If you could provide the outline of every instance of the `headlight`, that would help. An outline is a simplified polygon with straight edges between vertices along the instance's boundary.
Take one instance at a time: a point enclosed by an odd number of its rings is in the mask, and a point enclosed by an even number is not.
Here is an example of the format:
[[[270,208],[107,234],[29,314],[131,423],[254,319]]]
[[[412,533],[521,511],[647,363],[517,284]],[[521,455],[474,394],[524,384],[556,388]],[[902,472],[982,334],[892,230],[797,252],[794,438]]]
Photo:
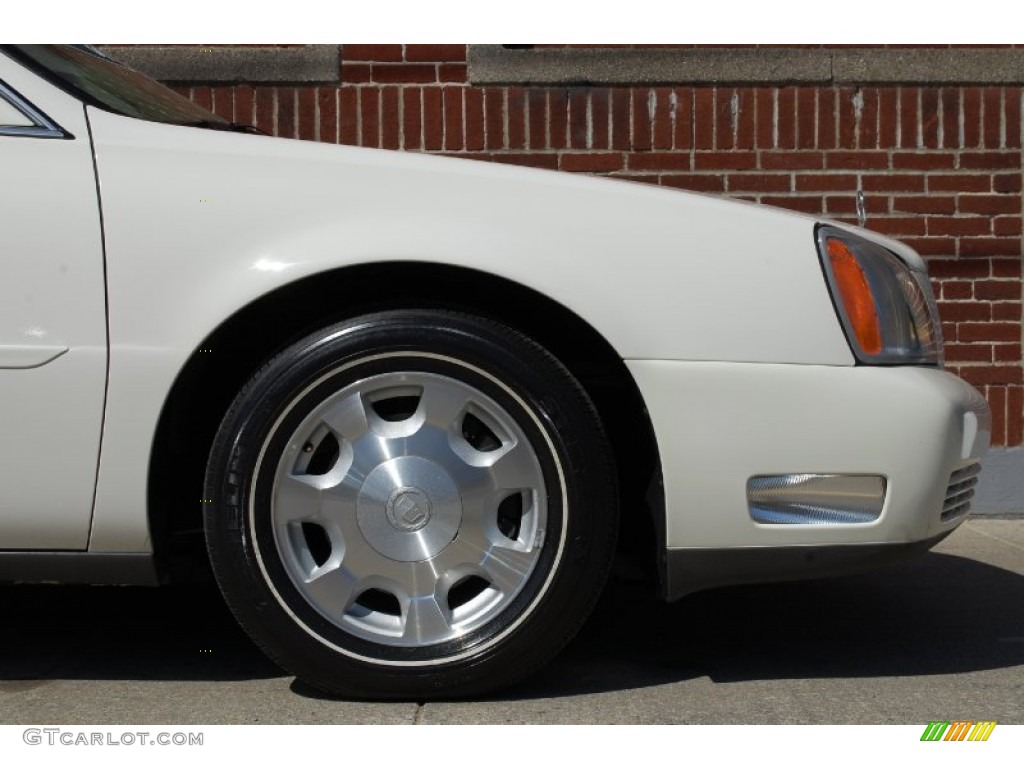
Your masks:
[[[859,361],[874,364],[942,364],[942,340],[936,305],[926,272],[913,270],[883,246],[838,228],[823,226],[817,230],[818,249],[834,302],[850,344]]]

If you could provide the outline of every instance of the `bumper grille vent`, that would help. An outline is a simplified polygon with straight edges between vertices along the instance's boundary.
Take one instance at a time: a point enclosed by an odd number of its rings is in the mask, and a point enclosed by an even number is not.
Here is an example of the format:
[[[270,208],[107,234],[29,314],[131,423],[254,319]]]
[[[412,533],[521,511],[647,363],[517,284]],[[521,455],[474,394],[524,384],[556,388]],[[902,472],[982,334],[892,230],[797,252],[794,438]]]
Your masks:
[[[971,500],[974,495],[981,468],[979,463],[973,463],[952,473],[949,482],[941,515],[941,522],[948,522],[964,515],[969,511]]]

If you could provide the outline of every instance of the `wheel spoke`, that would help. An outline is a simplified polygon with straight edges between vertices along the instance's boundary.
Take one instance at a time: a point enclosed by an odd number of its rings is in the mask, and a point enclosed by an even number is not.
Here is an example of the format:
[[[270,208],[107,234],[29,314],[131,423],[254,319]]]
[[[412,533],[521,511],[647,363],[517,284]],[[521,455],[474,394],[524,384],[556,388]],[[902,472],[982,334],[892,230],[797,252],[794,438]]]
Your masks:
[[[455,423],[464,412],[469,400],[468,396],[462,389],[451,386],[441,382],[429,381],[424,383],[419,408],[423,410],[428,424],[446,429]]]
[[[322,502],[322,491],[302,477],[288,474],[279,478],[275,491],[274,508],[273,514],[276,521],[280,524],[296,521],[315,520],[320,517]]]
[[[532,451],[521,443],[517,443],[501,453],[490,467],[490,471],[497,489],[509,490],[532,489],[537,487],[540,482],[540,471]]]
[[[335,403],[322,414],[321,419],[327,426],[350,442],[355,442],[369,430],[367,406],[360,392],[356,392]]]
[[[304,585],[305,594],[316,604],[319,609],[337,621],[341,618],[353,600],[359,582],[358,578],[343,567],[336,567],[318,574],[314,574]]]
[[[403,630],[403,639],[414,644],[430,643],[450,635],[452,630],[447,611],[439,604],[434,593],[410,598],[405,611]]]
[[[509,597],[521,588],[525,582],[539,553],[537,550],[529,551],[523,551],[497,546],[492,546],[481,563],[488,579],[494,587]]]

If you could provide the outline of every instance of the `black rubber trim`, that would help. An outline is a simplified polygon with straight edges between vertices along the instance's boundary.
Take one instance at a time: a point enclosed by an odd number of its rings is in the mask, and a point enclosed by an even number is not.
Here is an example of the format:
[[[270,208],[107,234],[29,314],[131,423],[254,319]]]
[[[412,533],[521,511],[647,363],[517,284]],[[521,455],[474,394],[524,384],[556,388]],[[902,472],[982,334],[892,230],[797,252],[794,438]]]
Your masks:
[[[953,531],[949,530],[935,537],[917,542],[818,546],[812,545],[785,547],[755,547],[720,549],[710,548],[685,548],[667,549],[665,555],[665,600],[673,601],[695,592],[722,586],[796,580],[853,574],[908,559],[929,550]]]
[[[157,586],[158,581],[151,553],[37,552],[19,551],[15,552],[0,552],[0,583],[55,583],[109,585]]]

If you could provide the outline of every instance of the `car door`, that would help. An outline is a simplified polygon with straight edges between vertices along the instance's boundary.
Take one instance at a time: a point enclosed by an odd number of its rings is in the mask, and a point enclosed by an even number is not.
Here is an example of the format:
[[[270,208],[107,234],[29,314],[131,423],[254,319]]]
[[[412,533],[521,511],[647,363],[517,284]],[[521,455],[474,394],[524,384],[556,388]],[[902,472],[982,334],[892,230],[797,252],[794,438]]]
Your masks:
[[[84,106],[0,52],[0,376],[0,550],[79,550],[87,548],[100,444],[107,370],[106,306],[100,211],[92,149]]]

